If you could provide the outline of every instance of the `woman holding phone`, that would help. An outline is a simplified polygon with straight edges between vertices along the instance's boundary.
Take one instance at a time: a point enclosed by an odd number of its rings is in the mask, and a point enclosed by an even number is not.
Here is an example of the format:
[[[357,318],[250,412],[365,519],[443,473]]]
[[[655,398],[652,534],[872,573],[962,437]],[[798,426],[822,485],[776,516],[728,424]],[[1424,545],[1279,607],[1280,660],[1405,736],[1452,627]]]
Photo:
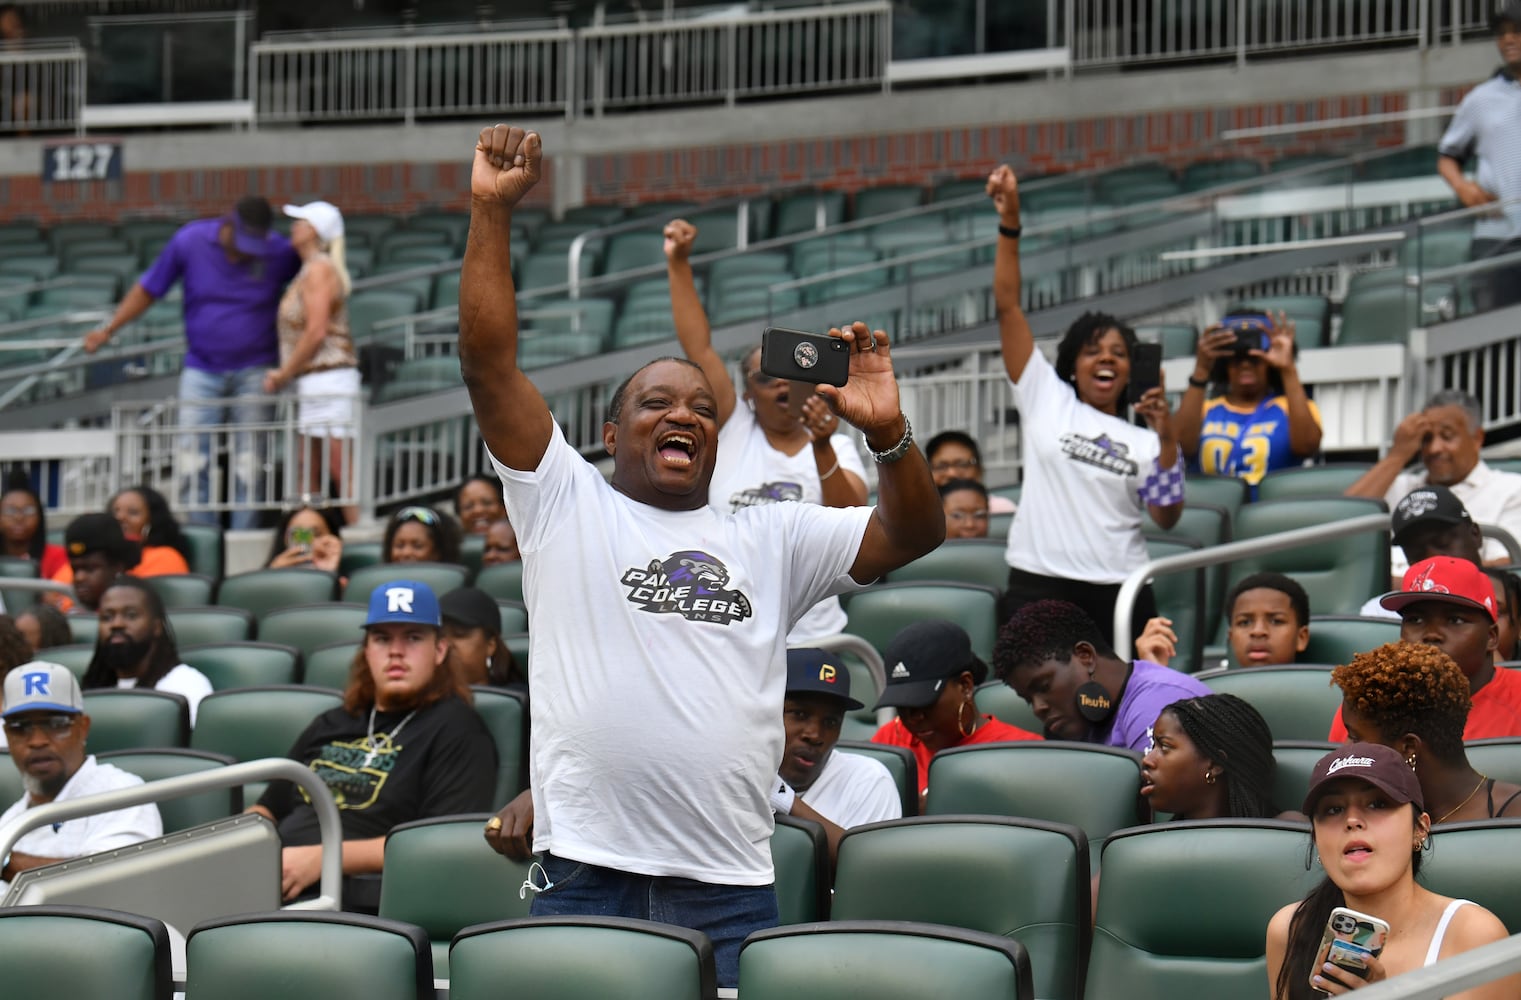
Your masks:
[[[1020,209],[1015,174],[1002,165],[989,176],[987,190],[1001,221],[993,274],[1003,359],[1022,416],[1024,477],[1021,500],[1009,533],[1006,560],[1011,568],[1002,617],[1035,600],[1060,599],[1079,605],[1107,634],[1120,586],[1129,573],[1147,561],[1143,515],[1165,530],[1178,522],[1183,506],[1183,463],[1160,376],[1132,405],[1146,427],[1130,423],[1127,396],[1137,344],[1134,331],[1112,316],[1085,313],[1068,330],[1059,345],[1054,368],[1037,348],[1021,304]],[[1157,610],[1149,585],[1137,599],[1132,620],[1135,637]]]
[[[1198,342],[1195,368],[1174,417],[1178,441],[1191,466],[1204,474],[1243,478],[1249,485],[1254,500],[1258,482],[1269,472],[1296,464],[1319,450],[1322,434],[1318,409],[1309,398],[1296,370],[1295,325],[1280,312],[1276,321],[1266,313],[1244,312],[1229,314],[1222,323],[1208,328]]]
[[[1471,901],[1450,899],[1427,890],[1416,881],[1429,840],[1431,821],[1422,804],[1421,788],[1413,772],[1396,750],[1378,744],[1353,743],[1328,753],[1316,766],[1303,807],[1313,825],[1313,847],[1327,877],[1302,901],[1281,908],[1269,922],[1266,946],[1268,979],[1274,1000],[1306,1000],[1344,993],[1508,937],[1498,917]],[[1372,928],[1372,940],[1384,939],[1381,952],[1355,954],[1351,961],[1326,948],[1327,938],[1348,938],[1349,917]],[[1499,1000],[1521,995],[1521,973],[1448,996],[1448,1000]],[[1352,913],[1335,914],[1339,907]]]

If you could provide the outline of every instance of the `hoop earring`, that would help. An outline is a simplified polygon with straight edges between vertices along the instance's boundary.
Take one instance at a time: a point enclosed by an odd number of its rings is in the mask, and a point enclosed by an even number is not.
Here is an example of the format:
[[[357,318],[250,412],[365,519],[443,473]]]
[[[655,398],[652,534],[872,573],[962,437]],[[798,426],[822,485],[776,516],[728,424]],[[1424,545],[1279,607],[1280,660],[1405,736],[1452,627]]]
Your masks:
[[[1205,783],[1208,785],[1214,785],[1217,781],[1215,774],[1211,771],[1207,770],[1205,773]]]
[[[972,714],[972,725],[970,730],[962,720],[962,716],[965,710],[969,707],[970,699],[964,699],[958,711],[958,729],[962,738],[969,738],[976,730],[976,721],[975,710]]]

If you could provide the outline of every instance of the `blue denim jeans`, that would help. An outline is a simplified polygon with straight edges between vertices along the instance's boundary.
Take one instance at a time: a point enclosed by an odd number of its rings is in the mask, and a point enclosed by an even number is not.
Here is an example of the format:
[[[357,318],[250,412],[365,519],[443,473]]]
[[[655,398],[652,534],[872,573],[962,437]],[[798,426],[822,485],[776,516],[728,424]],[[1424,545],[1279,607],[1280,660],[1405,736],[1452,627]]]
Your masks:
[[[739,948],[751,932],[776,926],[779,918],[774,886],[735,886],[711,884],[675,877],[658,877],[634,874],[563,859],[545,853],[540,862],[551,887],[535,895],[530,911],[531,916],[571,915],[617,916],[650,920],[698,930],[708,935],[714,947],[719,987],[737,987]]]
[[[228,423],[243,425],[268,422],[274,414],[269,403],[251,398],[264,396],[262,382],[269,368],[260,366],[219,373],[185,367],[179,381],[179,423],[182,430],[198,430]],[[231,445],[232,500],[241,508],[232,513],[231,528],[242,529],[258,527],[258,511],[251,506],[264,503],[262,435],[240,430],[234,433]],[[215,460],[214,433],[181,433],[178,448],[177,476],[182,505],[204,505],[211,500],[211,469]],[[208,511],[195,511],[187,519],[199,523],[219,523],[218,514]]]

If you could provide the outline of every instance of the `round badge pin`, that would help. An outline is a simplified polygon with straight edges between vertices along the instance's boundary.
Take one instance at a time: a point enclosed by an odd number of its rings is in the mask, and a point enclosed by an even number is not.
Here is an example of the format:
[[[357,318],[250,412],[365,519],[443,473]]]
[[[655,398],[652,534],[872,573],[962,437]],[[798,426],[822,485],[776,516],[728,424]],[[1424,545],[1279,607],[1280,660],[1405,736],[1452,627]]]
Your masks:
[[[818,362],[818,352],[815,346],[809,343],[800,343],[795,348],[793,354],[795,361],[800,368],[809,369],[815,366]]]

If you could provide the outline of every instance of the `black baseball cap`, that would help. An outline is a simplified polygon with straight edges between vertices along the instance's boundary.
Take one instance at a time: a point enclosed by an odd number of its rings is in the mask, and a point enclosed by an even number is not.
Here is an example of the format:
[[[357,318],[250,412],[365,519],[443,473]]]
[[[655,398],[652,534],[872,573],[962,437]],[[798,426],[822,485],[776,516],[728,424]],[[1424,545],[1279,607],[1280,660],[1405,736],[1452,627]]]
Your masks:
[[[787,650],[787,694],[800,693],[821,693],[841,698],[848,709],[862,709],[865,705],[851,696],[851,685],[850,674],[843,661],[837,654],[819,648],[799,648]]]
[[[482,590],[472,587],[461,587],[446,593],[440,601],[441,616],[445,623],[453,623],[469,628],[481,628],[495,635],[501,631],[501,614],[496,601]]]
[[[1521,29],[1521,0],[1508,0],[1501,9],[1491,16],[1490,23],[1492,29],[1498,31],[1503,23],[1508,22]]]
[[[140,561],[141,549],[139,544],[126,538],[115,517],[107,513],[92,513],[79,516],[70,523],[65,532],[65,550],[69,557],[78,557],[94,552],[102,552],[128,569],[136,567]]]
[[[899,631],[883,651],[888,681],[876,707],[917,708],[927,706],[938,697],[946,681],[966,671],[971,671],[975,683],[981,683],[987,678],[988,666],[972,652],[968,633],[957,624],[942,620],[928,620],[914,623]]]
[[[1410,530],[1418,526],[1435,523],[1451,525],[1473,525],[1472,518],[1464,505],[1449,488],[1439,485],[1426,485],[1413,490],[1398,501],[1391,516],[1391,527],[1394,544],[1402,544],[1402,538]]]

